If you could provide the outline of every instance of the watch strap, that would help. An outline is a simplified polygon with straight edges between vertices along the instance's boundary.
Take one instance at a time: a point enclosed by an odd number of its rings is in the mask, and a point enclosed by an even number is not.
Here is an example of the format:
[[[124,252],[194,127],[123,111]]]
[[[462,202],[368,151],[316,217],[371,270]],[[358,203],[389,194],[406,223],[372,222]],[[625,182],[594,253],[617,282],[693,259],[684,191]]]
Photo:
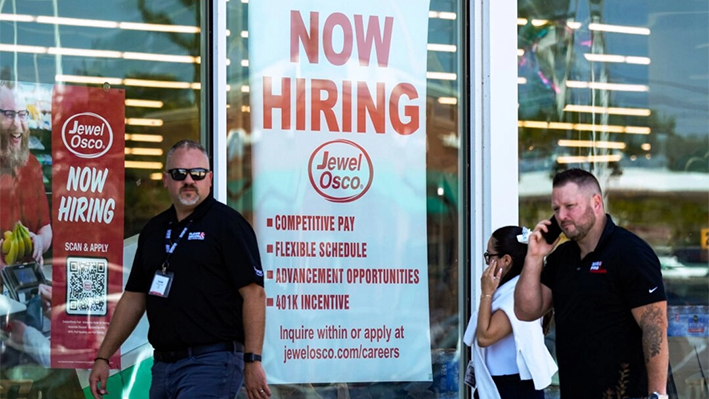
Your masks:
[[[244,361],[245,363],[249,363],[256,362],[256,361],[260,362],[262,359],[261,355],[256,354],[252,353],[244,353]]]

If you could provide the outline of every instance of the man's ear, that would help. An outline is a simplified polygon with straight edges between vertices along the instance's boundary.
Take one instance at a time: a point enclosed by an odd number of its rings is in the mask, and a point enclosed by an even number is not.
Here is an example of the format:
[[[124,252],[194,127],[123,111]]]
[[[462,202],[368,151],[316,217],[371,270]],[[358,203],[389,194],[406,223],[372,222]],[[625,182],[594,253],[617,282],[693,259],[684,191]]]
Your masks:
[[[602,209],[603,203],[603,199],[601,195],[596,193],[597,194],[594,194],[592,199],[594,208],[598,209]]]

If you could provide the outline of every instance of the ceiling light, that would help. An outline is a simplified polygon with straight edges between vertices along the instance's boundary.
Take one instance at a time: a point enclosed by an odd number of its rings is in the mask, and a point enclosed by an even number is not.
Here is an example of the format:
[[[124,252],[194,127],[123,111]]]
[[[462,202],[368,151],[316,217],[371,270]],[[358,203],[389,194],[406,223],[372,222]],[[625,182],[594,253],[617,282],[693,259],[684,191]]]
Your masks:
[[[562,111],[568,112],[591,113],[636,116],[648,116],[651,114],[651,110],[646,108],[632,108],[610,107],[567,104]]]
[[[125,105],[130,107],[134,107],[157,108],[163,108],[163,102],[161,101],[150,100],[130,99],[125,99]]]
[[[561,164],[576,163],[595,163],[616,162],[620,161],[622,157],[620,154],[614,154],[612,155],[601,155],[579,156],[561,156],[557,157],[557,162]]]
[[[47,47],[34,46],[18,45],[4,44],[0,44],[0,51],[13,52],[43,54],[47,53]]]
[[[54,80],[58,82],[79,83],[97,84],[101,85],[107,83],[110,85],[122,85],[123,80],[119,78],[101,77],[82,76],[70,75],[56,75]]]
[[[119,23],[112,21],[100,20],[86,19],[70,18],[47,16],[36,16],[36,23],[53,24],[59,25],[80,26],[87,27],[110,28],[117,28]]]
[[[143,134],[129,133],[125,133],[125,141],[152,142],[159,143],[163,141],[163,136],[159,135]]]
[[[450,105],[456,105],[457,103],[457,98],[453,97],[441,97],[437,100],[439,104]]]
[[[163,120],[159,119],[137,118],[125,118],[125,125],[140,126],[158,127],[163,125]]]
[[[426,74],[426,78],[428,79],[449,80],[456,80],[458,76],[454,73],[436,72],[427,72]]]
[[[136,148],[132,148],[126,147],[124,153],[127,155],[133,155],[156,156],[163,156],[163,150],[159,148],[144,148],[140,147]]]
[[[625,56],[621,55],[599,54],[595,54],[587,53],[583,55],[586,59],[592,62],[601,62],[624,63],[632,64],[649,65],[650,63],[650,58],[646,57]]]
[[[589,30],[596,31],[600,31],[618,33],[632,34],[641,35],[650,35],[650,29],[646,28],[615,25],[592,23],[589,26]]]
[[[185,33],[199,33],[201,28],[193,26],[172,25],[152,24],[142,23],[124,22],[120,22],[117,26],[121,29],[131,30],[150,31],[162,32]]]
[[[126,169],[156,169],[158,170],[163,168],[163,164],[160,162],[133,161],[132,161],[125,160],[124,164]]]
[[[593,148],[616,149],[621,149],[621,150],[626,148],[626,143],[620,142],[599,141],[581,140],[558,140],[557,144],[561,147]]]
[[[427,44],[427,50],[429,51],[450,52],[456,52],[457,50],[457,46],[455,45],[439,44],[428,43],[430,44]]]
[[[645,85],[627,84],[608,83],[596,82],[572,81],[567,81],[566,86],[570,88],[585,88],[603,90],[618,91],[641,92],[645,92],[649,91],[649,86]]]

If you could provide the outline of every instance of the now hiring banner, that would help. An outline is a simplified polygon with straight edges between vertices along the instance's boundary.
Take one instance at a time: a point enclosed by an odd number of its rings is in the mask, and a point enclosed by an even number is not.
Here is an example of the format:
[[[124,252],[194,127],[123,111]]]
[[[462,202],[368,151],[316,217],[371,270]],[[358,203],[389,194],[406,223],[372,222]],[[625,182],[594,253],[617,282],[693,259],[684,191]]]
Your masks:
[[[426,213],[426,76],[429,1],[359,1],[353,2],[268,0],[249,2],[249,58],[254,180],[254,220],[266,275],[267,319],[264,363],[271,384],[337,382],[430,381],[432,377],[429,324]]]

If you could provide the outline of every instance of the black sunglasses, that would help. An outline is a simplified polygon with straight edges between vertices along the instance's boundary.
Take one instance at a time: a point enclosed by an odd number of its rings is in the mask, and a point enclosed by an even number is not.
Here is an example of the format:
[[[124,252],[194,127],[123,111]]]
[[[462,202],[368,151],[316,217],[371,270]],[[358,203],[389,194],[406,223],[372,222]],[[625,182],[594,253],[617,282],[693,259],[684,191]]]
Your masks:
[[[206,176],[209,170],[205,168],[194,168],[190,169],[182,168],[175,168],[165,171],[170,175],[173,180],[177,181],[181,181],[185,180],[188,174],[191,176],[192,180],[197,181],[203,180]]]

